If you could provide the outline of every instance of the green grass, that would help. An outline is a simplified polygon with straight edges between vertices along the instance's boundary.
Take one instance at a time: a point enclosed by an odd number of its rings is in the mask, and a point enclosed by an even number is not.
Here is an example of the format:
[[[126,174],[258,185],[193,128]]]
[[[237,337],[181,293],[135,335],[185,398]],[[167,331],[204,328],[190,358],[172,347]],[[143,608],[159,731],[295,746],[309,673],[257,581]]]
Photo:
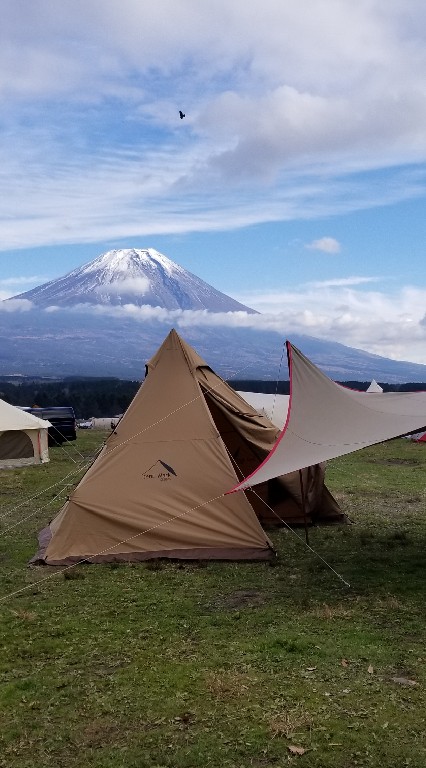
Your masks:
[[[262,563],[163,563],[81,566],[68,570],[27,567],[36,549],[36,532],[48,522],[67,496],[56,483],[70,471],[70,483],[82,474],[78,462],[86,464],[104,435],[90,431],[79,434],[77,444],[51,450],[50,465],[0,473],[0,599],[0,628],[0,766],[6,768],[265,768],[300,764],[312,768],[351,768],[365,766],[425,768],[426,762],[426,651],[425,640],[426,448],[400,439],[329,462],[326,481],[354,524],[310,530],[310,545],[352,586],[348,587],[318,558],[304,546],[304,530],[298,538],[284,530],[271,533],[279,554],[275,567]],[[303,755],[293,754],[291,746],[306,750]],[[44,488],[50,489],[37,499],[33,497]]]

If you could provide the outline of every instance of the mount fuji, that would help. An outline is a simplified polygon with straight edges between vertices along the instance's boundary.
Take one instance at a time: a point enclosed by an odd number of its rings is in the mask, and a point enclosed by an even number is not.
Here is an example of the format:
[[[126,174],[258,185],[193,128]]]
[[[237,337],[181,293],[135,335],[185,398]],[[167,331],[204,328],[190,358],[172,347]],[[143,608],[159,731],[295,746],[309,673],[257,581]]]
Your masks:
[[[140,380],[143,376],[146,361],[152,356],[173,326],[224,379],[288,379],[287,370],[281,370],[284,334],[256,327],[257,312],[214,288],[152,248],[112,250],[65,275],[0,303],[0,377],[15,374],[61,378],[68,376],[108,376]],[[331,378],[342,381],[376,381],[389,383],[426,382],[426,365],[395,361],[336,343],[304,335],[290,334],[290,340]],[[245,316],[253,318],[246,328],[236,321]]]
[[[46,308],[50,306],[70,307],[82,304],[120,306],[127,305],[160,307],[167,310],[206,310],[213,313],[242,311],[255,314],[255,310],[245,306],[219,291],[151,247],[147,249],[126,249],[109,251],[101,255],[91,262],[76,269],[62,277],[19,295],[13,298],[30,300],[37,307]]]

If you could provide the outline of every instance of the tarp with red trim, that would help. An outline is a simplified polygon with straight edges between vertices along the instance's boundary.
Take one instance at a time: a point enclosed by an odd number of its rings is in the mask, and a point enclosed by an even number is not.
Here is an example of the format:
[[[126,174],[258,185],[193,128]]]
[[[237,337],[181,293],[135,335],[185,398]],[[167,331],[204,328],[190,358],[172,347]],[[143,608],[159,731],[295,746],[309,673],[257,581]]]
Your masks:
[[[245,489],[270,479],[356,451],[371,445],[426,428],[426,392],[408,393],[392,392],[388,393],[362,392],[349,389],[331,380],[312,363],[295,347],[287,340],[287,349],[290,379],[290,400],[286,423],[274,447],[257,469],[230,491]]]

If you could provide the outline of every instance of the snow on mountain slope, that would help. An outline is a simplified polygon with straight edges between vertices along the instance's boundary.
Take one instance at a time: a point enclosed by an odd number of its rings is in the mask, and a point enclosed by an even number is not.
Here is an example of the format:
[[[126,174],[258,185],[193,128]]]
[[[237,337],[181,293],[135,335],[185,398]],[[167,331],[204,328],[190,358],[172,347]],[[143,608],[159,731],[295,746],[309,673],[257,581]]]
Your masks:
[[[168,309],[207,310],[211,312],[228,312],[243,311],[255,314],[255,310],[245,306],[219,291],[152,248],[112,250],[102,254],[93,261],[78,268],[62,277],[42,285],[13,298],[28,299],[37,307],[57,306],[66,308],[80,304],[124,305],[133,304],[137,306],[148,305]]]

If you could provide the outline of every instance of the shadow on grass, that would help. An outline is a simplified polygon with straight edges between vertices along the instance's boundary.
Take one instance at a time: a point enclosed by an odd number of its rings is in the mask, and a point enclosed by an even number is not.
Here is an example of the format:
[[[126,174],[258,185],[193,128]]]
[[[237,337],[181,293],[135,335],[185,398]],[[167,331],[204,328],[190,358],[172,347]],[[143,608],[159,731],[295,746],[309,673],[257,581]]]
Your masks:
[[[309,544],[316,555],[304,546],[304,542],[294,538],[290,532],[277,532],[273,537],[279,553],[279,569],[295,582],[302,581],[311,596],[324,595],[324,589],[328,586],[332,593],[348,589],[333,570],[351,585],[350,589],[358,594],[374,595],[378,592],[423,599],[426,585],[426,529],[422,527],[418,530],[415,526],[404,528],[374,528],[355,525],[330,529],[312,528],[309,534]],[[303,531],[296,532],[304,539]],[[297,576],[293,573],[297,563]]]

